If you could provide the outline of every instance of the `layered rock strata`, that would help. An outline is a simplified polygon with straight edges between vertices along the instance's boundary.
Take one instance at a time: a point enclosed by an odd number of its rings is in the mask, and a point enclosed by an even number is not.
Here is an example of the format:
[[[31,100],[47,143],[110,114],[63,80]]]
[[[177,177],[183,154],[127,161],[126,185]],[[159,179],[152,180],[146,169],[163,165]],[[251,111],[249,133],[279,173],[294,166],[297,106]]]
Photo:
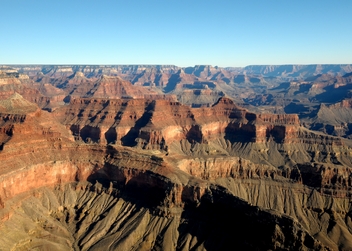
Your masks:
[[[133,146],[137,144],[146,149],[159,149],[164,150],[176,142],[187,141],[191,143],[198,143],[207,144],[214,139],[223,138],[233,143],[240,142],[267,143],[273,141],[280,144],[303,143],[311,143],[342,147],[343,143],[339,138],[311,132],[301,127],[298,115],[255,114],[235,105],[231,99],[221,97],[218,102],[211,107],[191,108],[174,101],[137,99],[133,100],[79,99],[73,99],[68,107],[58,110],[55,114],[67,127],[71,129],[76,138],[85,141],[99,142],[103,144],[116,142],[125,145]]]
[[[73,99],[68,106],[49,114],[17,95],[0,104],[0,131],[1,135],[0,164],[0,218],[0,243],[3,250],[137,250],[230,250],[234,248],[245,250],[347,250],[352,248],[350,195],[351,185],[351,156],[348,141],[302,128],[296,115],[255,114],[237,106],[229,98],[221,98],[214,106],[195,109],[170,100],[123,99]]]

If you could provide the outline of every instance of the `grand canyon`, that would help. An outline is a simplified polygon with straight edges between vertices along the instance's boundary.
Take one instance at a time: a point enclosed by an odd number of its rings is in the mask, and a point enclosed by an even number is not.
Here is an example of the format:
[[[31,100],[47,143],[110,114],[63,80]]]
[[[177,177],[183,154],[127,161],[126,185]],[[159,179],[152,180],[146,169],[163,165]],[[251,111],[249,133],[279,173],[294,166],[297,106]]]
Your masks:
[[[352,250],[352,65],[324,65],[259,65],[225,68],[207,65],[180,67],[172,65],[1,65],[0,71],[0,250],[198,250]]]

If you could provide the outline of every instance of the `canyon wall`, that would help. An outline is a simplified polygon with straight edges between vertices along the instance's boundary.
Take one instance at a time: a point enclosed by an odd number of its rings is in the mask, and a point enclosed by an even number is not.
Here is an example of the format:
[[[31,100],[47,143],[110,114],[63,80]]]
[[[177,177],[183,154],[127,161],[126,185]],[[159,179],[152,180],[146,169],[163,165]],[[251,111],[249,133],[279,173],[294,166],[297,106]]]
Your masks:
[[[351,210],[350,205],[352,177],[351,172],[352,161],[350,144],[347,140],[308,130],[300,126],[298,115],[257,114],[240,107],[228,98],[221,98],[211,107],[191,108],[173,100],[83,98],[72,98],[69,104],[50,113],[29,102],[16,94],[0,102],[0,184],[0,242],[4,250],[26,250],[36,248],[44,250],[114,250],[118,249],[161,250],[224,250],[234,247],[245,250],[324,250],[351,249]]]

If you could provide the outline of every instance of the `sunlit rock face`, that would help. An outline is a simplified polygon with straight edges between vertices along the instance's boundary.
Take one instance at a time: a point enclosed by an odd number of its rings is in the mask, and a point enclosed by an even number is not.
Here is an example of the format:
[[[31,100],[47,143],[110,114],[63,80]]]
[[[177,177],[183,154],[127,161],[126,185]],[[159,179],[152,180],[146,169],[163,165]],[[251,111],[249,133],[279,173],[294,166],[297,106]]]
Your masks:
[[[126,100],[82,99],[75,99],[71,101],[70,105],[56,112],[62,123],[72,127],[75,134],[84,139],[89,138],[106,144],[107,131],[115,134],[116,141],[125,138],[126,144],[134,144],[138,141],[143,141],[144,147],[158,147],[162,141],[168,145],[176,141],[185,140],[203,143],[216,138],[225,136],[234,140],[239,140],[251,142],[266,142],[272,138],[279,142],[294,140],[298,137],[299,126],[300,122],[297,115],[281,115],[267,114],[257,115],[237,106],[229,98],[221,98],[213,107],[191,108],[174,101],[164,100],[150,100],[146,99]],[[127,142],[128,136],[133,141]]]
[[[256,114],[238,106],[229,98],[222,98],[211,107],[191,108],[173,100],[80,98],[72,99],[69,104],[50,113],[41,109],[18,94],[14,94],[8,98],[0,101],[0,223],[0,241],[2,250],[229,250],[235,248],[242,250],[347,250],[352,248],[350,199],[352,160],[349,140],[307,130],[301,126],[297,115]]]

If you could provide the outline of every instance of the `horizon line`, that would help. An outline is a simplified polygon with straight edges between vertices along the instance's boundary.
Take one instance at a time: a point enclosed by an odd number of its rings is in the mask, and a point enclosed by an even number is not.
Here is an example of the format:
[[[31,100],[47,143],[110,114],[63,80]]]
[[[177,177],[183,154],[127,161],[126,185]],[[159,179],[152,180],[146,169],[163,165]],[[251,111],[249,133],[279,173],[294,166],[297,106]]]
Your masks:
[[[175,64],[89,64],[91,63],[85,64],[74,64],[76,63],[70,64],[71,63],[65,64],[67,63],[63,64],[60,63],[56,64],[32,63],[16,63],[6,64],[0,63],[0,67],[7,66],[22,66],[26,65],[39,66],[173,66],[181,68],[195,67],[200,66],[206,66],[222,68],[243,68],[251,66],[290,66],[294,65],[299,66],[303,66],[324,65],[336,65],[345,66],[352,65],[352,63],[319,63],[299,64],[251,64],[244,66],[220,66],[216,65],[214,66],[210,64],[196,64],[192,66],[179,66]]]

